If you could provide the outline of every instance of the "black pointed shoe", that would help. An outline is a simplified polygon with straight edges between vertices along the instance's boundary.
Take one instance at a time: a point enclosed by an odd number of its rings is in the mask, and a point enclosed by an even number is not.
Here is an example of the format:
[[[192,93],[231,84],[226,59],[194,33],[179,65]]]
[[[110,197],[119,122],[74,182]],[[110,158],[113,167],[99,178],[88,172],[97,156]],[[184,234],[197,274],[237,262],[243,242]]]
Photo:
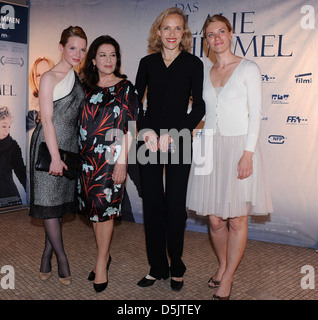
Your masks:
[[[149,279],[146,277],[143,278],[136,284],[140,287],[148,287],[153,285],[157,279]]]
[[[97,284],[93,283],[93,286],[96,293],[102,292],[103,291],[107,288],[108,282],[108,281],[100,284]]]
[[[184,284],[184,283],[183,279],[182,281],[178,281],[174,280],[171,277],[171,287],[173,291],[180,291],[182,288]]]
[[[107,288],[108,282],[108,272],[111,261],[111,256],[109,256],[109,259],[107,264],[106,271],[107,281],[103,283],[98,284],[94,283],[93,284],[94,289],[96,293],[102,292],[103,291]]]

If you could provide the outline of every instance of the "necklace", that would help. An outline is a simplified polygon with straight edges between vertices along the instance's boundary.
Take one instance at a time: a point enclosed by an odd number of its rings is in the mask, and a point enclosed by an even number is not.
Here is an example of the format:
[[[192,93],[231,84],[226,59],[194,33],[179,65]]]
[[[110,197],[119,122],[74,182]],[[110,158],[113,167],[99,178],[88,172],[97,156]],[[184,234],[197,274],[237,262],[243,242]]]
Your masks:
[[[162,56],[163,60],[168,61],[173,61],[177,58],[176,57],[178,57],[178,55],[179,55],[181,51],[179,51],[176,56],[172,58],[168,59],[163,57],[163,54]]]
[[[168,61],[173,61],[176,57],[169,59],[163,58],[163,60]]]

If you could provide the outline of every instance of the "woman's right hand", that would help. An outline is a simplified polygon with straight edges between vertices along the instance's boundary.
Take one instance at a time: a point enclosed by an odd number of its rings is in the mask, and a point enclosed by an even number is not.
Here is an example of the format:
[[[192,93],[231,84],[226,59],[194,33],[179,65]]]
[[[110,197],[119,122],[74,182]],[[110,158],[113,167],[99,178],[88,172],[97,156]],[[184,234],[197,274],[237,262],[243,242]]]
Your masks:
[[[143,134],[143,139],[146,145],[147,149],[148,149],[153,152],[156,152],[158,149],[158,137],[156,133],[154,131],[150,130]]]
[[[241,180],[242,180],[249,177],[253,172],[253,154],[255,153],[245,150],[244,150],[243,154],[239,161],[238,166],[238,174],[237,178]]]
[[[68,168],[66,164],[60,159],[52,159],[50,164],[49,173],[50,174],[54,176],[63,176],[63,168],[67,170],[68,170]]]

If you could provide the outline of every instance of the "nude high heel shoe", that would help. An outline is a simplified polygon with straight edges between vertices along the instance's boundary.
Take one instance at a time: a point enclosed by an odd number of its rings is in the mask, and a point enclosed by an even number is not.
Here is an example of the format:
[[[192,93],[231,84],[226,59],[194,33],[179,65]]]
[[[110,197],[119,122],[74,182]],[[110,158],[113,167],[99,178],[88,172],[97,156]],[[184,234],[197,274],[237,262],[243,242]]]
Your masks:
[[[59,277],[58,279],[60,283],[66,286],[70,285],[72,282],[72,278],[73,277],[69,276],[65,278],[63,278]]]
[[[52,272],[45,273],[41,272],[39,272],[39,276],[42,281],[46,281],[47,280],[51,277],[52,273]]]

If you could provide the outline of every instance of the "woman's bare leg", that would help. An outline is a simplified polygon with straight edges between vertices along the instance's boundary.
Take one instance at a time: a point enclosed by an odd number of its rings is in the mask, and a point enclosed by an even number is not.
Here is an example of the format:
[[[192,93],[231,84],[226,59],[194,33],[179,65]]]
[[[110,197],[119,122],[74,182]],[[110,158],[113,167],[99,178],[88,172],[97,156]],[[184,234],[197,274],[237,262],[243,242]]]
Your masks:
[[[231,290],[231,285],[233,281],[234,274],[241,260],[245,250],[247,239],[247,233],[248,229],[247,224],[247,216],[243,216],[229,219],[229,223],[228,242],[227,246],[226,267],[224,272],[219,286],[215,294],[221,297],[225,297],[229,295]]]
[[[112,236],[114,227],[114,220],[113,219],[103,222],[96,222],[93,224],[95,237],[97,248],[97,259],[95,269],[95,278],[94,283],[98,284],[108,282],[106,271],[106,267],[109,257],[109,250]]]
[[[227,263],[227,253],[228,241],[229,233],[227,225],[227,220],[223,220],[217,216],[211,215],[209,217],[210,233],[219,263],[219,268],[213,276],[213,280],[217,281],[221,281],[223,274],[225,271]],[[209,284],[212,286],[213,288],[213,284]]]

